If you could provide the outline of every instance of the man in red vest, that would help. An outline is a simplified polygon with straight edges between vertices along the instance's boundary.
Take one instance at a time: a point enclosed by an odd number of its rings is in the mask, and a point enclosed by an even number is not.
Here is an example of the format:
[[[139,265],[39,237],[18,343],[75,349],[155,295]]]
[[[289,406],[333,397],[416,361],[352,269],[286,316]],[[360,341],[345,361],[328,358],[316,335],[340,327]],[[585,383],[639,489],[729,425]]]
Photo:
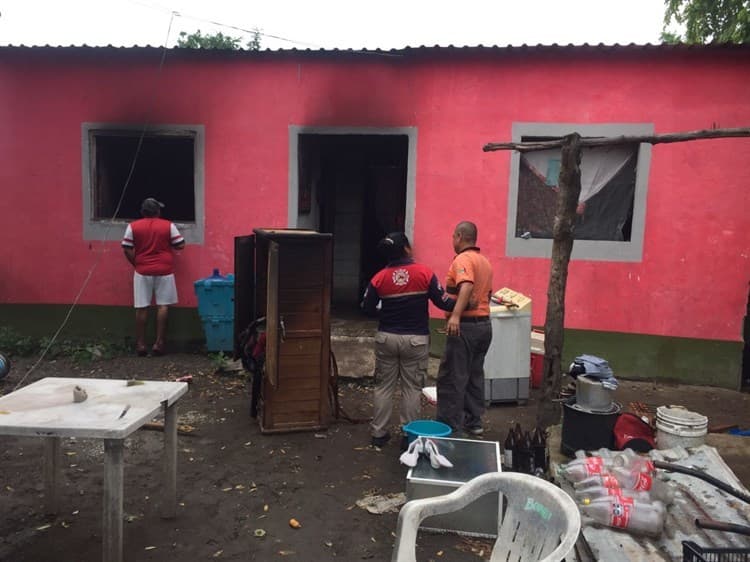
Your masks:
[[[146,356],[145,332],[149,307],[154,299],[157,307],[156,325],[157,329],[156,340],[152,348],[153,355],[164,354],[169,306],[178,302],[173,265],[173,251],[184,248],[185,241],[173,223],[160,217],[163,204],[153,198],[146,198],[141,205],[142,218],[132,222],[127,227],[122,243],[126,258],[134,267],[134,306],[136,310],[136,351],[139,356]]]

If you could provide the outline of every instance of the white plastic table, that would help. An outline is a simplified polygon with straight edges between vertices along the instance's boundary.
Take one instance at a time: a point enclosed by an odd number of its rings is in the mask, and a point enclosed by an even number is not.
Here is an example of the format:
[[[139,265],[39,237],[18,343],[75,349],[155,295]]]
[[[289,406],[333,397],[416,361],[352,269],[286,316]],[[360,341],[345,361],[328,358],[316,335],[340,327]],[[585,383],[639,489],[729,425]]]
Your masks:
[[[0,435],[44,437],[44,471],[46,511],[50,513],[57,513],[57,482],[60,465],[60,438],[70,437],[104,439],[103,534],[103,562],[122,562],[123,520],[123,447],[124,439],[154,417],[163,408],[165,416],[164,433],[165,437],[164,456],[165,478],[161,508],[162,517],[173,518],[176,512],[177,410],[175,404],[188,388],[187,383],[177,382],[147,381],[129,387],[127,380],[62,378],[47,377],[0,398]],[[74,402],[73,391],[76,384],[86,390],[88,396],[84,402]]]

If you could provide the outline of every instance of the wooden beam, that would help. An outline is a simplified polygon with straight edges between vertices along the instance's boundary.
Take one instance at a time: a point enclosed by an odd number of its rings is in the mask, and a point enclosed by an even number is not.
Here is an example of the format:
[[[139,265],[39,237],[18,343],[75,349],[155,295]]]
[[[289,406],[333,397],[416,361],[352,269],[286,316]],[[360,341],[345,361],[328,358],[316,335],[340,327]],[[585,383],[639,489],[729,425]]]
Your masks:
[[[626,144],[633,144],[644,143],[655,144],[681,142],[695,140],[704,140],[737,137],[750,137],[750,127],[743,127],[739,128],[726,128],[702,130],[678,133],[669,133],[657,135],[648,135],[605,137],[581,137],[580,146],[585,147],[608,146]],[[483,147],[483,151],[487,152],[503,150],[516,150],[520,152],[527,152],[560,148],[565,144],[565,138],[546,141],[515,142],[501,143],[488,143]]]

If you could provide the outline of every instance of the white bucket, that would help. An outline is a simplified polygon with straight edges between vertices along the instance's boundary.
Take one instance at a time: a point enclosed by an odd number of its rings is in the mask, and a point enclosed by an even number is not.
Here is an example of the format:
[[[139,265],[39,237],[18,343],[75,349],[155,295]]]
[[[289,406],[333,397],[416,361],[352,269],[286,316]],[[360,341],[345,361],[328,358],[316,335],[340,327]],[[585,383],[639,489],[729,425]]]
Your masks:
[[[656,441],[658,449],[667,449],[679,446],[687,448],[703,445],[708,429],[708,418],[701,414],[690,411],[681,406],[662,406],[657,408],[656,425],[657,432]]]

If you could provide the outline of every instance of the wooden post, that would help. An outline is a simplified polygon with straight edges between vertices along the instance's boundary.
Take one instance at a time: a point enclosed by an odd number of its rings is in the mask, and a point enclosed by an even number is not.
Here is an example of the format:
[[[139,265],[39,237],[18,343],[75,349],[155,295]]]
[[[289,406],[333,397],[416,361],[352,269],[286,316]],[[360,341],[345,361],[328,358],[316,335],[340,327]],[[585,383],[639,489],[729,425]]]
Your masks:
[[[177,408],[176,404],[168,406],[165,400],[164,404],[165,412],[164,435],[164,455],[163,459],[164,467],[164,474],[163,493],[161,511],[161,517],[169,519],[176,517],[176,508],[177,496],[176,492],[177,462]]]
[[[122,562],[123,528],[123,439],[104,439],[104,449],[105,453],[104,464],[103,505],[103,562]]]
[[[537,412],[537,422],[540,427],[546,427],[560,422],[560,404],[552,401],[559,396],[562,373],[561,361],[562,355],[565,306],[565,295],[569,263],[574,241],[573,229],[576,216],[576,209],[581,189],[580,174],[581,148],[580,144],[581,138],[577,132],[564,137],[561,155],[561,164],[559,178],[559,191],[556,214],[553,229],[553,240],[548,298],[545,325],[545,354],[543,372],[543,396]]]
[[[58,513],[58,479],[60,464],[60,437],[44,437],[44,480],[45,510],[46,514],[53,515]]]

